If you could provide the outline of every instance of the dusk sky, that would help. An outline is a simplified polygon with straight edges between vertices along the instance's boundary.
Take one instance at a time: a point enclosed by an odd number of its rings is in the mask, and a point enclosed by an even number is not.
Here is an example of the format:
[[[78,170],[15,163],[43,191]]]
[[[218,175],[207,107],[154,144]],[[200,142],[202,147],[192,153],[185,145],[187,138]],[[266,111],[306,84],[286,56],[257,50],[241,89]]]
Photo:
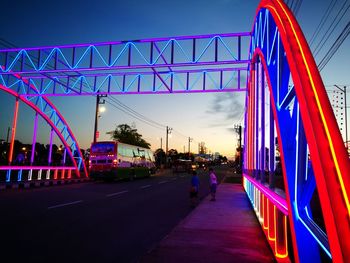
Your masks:
[[[52,1],[24,1],[2,0],[2,21],[0,25],[0,37],[19,47],[25,47],[85,43],[187,35],[239,32],[247,32],[251,30],[259,0],[210,0],[144,1],[138,0],[120,1],[116,0],[102,1]],[[185,147],[188,151],[188,137],[194,138],[190,148],[197,152],[199,142],[204,142],[212,152],[218,152],[229,157],[234,155],[237,142],[237,136],[233,129],[234,124],[243,124],[244,102],[244,92],[236,93],[165,95],[120,95],[115,98],[146,117],[162,125],[172,127],[174,131],[169,140],[169,149],[174,148],[182,152]],[[94,123],[95,97],[61,97],[52,99],[71,127],[82,148],[88,148],[92,140]],[[163,138],[163,149],[165,149],[165,128],[155,128],[127,115],[106,103],[106,109],[99,120],[100,140],[108,140],[109,136],[104,133],[113,130],[118,124],[134,124],[145,140],[151,143],[151,148],[154,150],[160,147],[160,138]],[[332,85],[350,85],[350,38],[348,37],[331,60],[321,72],[324,83],[330,89]],[[309,42],[330,2],[325,0],[318,1],[304,0],[296,16]],[[9,95],[0,94],[0,139],[6,139],[7,126],[11,126],[14,101]],[[26,143],[31,143],[32,131],[32,123],[22,103],[17,138]],[[318,64],[350,19],[350,13],[347,12],[315,59]],[[47,144],[49,134],[46,130],[45,125],[41,125],[38,141]],[[334,18],[345,1],[338,2],[330,16]],[[315,50],[323,32],[311,47]]]

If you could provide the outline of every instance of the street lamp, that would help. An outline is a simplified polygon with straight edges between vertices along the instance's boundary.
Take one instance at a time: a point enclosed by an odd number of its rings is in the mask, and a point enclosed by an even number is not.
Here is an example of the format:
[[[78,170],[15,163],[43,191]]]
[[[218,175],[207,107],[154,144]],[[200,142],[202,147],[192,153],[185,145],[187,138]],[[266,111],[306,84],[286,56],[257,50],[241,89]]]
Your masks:
[[[193,140],[193,138],[189,137],[188,140],[188,157],[190,160],[190,144]]]
[[[166,155],[166,166],[168,162],[168,135],[171,134],[172,128],[171,128],[167,126],[166,127],[166,153],[165,151]]]
[[[98,123],[99,112],[103,112],[105,111],[105,107],[101,107],[101,109],[99,109],[99,105],[104,104],[105,104],[105,100],[103,99],[99,99],[102,97],[107,97],[107,95],[99,95],[99,93],[96,97],[96,103],[95,118],[94,131],[93,142],[95,143],[97,141]]]
[[[239,149],[238,147],[239,153],[238,160],[239,164],[238,164],[240,169],[242,166],[242,155],[241,157],[242,153],[242,126],[240,125],[235,124],[234,127],[235,132],[238,134],[239,138],[238,142],[239,144]]]
[[[99,108],[99,113],[102,113],[106,111],[106,107],[102,106],[100,107]],[[102,104],[101,102],[100,104]]]

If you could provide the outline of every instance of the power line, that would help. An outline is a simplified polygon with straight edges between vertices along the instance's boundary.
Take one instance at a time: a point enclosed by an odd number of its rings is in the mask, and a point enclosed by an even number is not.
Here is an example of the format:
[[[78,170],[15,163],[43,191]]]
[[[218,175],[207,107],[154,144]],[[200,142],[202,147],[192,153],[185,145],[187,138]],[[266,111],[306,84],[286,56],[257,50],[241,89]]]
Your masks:
[[[145,121],[146,124],[150,124],[151,123],[153,127],[157,126],[157,128],[162,129],[166,128],[166,126],[147,117],[142,114],[139,113],[126,105],[117,99],[112,97],[109,97],[109,99],[110,99],[124,109],[123,112],[127,111],[128,112],[131,114],[127,114],[133,117],[137,116],[136,117],[139,121],[140,119],[140,118]],[[172,131],[178,135],[184,137],[184,138],[188,138],[189,137],[180,132],[174,129]],[[120,109],[119,106],[118,109]]]
[[[149,118],[139,113],[113,97],[109,97],[106,101],[107,103],[115,108],[140,121],[144,123],[157,129],[158,129],[162,130],[168,126],[164,125],[152,120]],[[184,138],[188,138],[189,137],[185,135],[178,131],[174,129],[172,131],[178,135],[184,137]],[[112,100],[112,102],[108,101],[108,99]]]
[[[299,11],[303,1],[302,0],[298,0],[300,1],[297,1],[297,3],[294,9],[294,11],[295,17],[297,15]]]
[[[330,25],[320,41],[314,50],[314,57],[316,57],[322,49],[331,36],[350,7],[350,4],[346,5],[348,6],[346,8],[345,6],[348,1],[345,1],[344,3],[336,15],[337,19],[334,19]],[[335,25],[333,24],[336,23]]]
[[[157,129],[161,130],[163,129],[139,117],[124,109],[117,105],[113,102],[110,102],[110,101],[106,99],[106,103],[107,103],[113,107],[117,109],[134,118],[144,123]]]
[[[326,65],[330,60],[342,44],[349,34],[350,32],[350,20],[341,33],[333,44],[324,57],[318,65],[319,71],[321,71]]]
[[[138,117],[142,118],[147,121],[162,128],[164,128],[167,126],[162,124],[161,124],[151,119],[129,107],[125,104],[123,103],[119,100],[113,97],[109,97],[109,99],[121,106],[121,107],[125,109],[133,114],[137,115]]]
[[[331,11],[333,10],[334,6],[337,2],[337,0],[332,0],[332,1],[329,5],[326,11],[321,19],[321,20],[313,34],[310,40],[310,46],[312,46],[318,35],[321,31],[321,29],[324,25],[328,18]]]

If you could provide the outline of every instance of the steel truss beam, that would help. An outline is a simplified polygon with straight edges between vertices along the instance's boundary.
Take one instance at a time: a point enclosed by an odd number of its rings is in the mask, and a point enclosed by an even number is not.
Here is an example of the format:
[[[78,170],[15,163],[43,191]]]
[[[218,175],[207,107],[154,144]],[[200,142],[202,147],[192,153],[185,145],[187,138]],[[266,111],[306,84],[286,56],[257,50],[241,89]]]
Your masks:
[[[52,77],[40,76],[19,79],[10,75],[0,75],[0,84],[17,91],[20,95],[31,96],[75,96],[105,94],[111,95],[124,94],[144,94],[177,93],[216,92],[227,92],[246,91],[245,87],[241,87],[241,82],[246,79],[247,68],[224,68],[220,69],[196,70],[145,72],[138,72],[101,74],[69,75],[65,75]],[[29,82],[33,88],[28,87]]]
[[[248,45],[250,38],[250,33],[233,33],[231,34],[224,34],[160,38],[126,41],[31,48],[17,48],[0,50],[0,83],[7,87],[13,87],[14,83],[18,85],[25,85],[7,76],[19,74],[35,87],[35,91],[19,89],[24,94],[32,96],[44,95],[48,96],[75,95],[141,93],[183,93],[200,92],[245,91],[241,86],[241,80],[245,81],[248,64],[248,51],[241,48]]]

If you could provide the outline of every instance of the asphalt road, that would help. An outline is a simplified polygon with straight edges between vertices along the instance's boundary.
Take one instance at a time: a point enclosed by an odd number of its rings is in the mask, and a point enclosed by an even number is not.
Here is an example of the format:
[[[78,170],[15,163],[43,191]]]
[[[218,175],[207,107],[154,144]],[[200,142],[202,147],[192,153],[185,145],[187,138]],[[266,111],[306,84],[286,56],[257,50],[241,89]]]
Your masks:
[[[173,174],[169,172],[147,178],[130,181],[108,183],[98,182],[84,183],[25,190],[7,190],[0,193],[0,257],[1,262],[137,262],[140,257],[152,249],[184,218],[191,212],[189,197],[190,175],[185,173]],[[200,190],[200,198],[205,197],[209,192],[209,180],[208,171],[198,170],[201,183]],[[224,174],[224,168],[217,168],[217,173],[220,182]]]

